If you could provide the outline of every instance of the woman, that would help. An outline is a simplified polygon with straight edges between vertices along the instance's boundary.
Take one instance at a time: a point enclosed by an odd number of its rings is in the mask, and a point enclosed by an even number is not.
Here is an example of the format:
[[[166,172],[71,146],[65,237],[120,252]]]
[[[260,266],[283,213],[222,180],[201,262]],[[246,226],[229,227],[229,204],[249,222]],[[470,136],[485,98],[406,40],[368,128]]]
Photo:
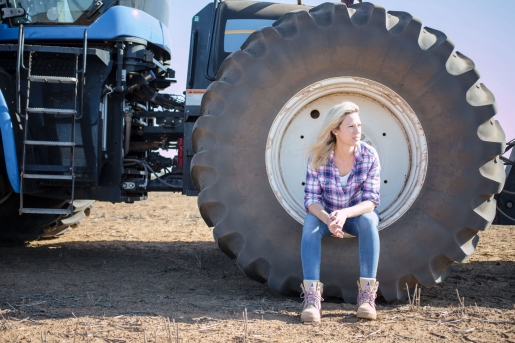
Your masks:
[[[358,105],[345,100],[331,109],[325,119],[323,128],[316,141],[310,150],[305,189],[305,207],[308,212],[304,222],[301,246],[301,254],[304,280],[301,286],[303,292],[300,296],[304,298],[300,322],[307,323],[320,323],[320,315],[323,285],[320,281],[321,241],[323,237],[332,236],[342,239],[346,232],[359,238],[360,279],[358,283],[357,318],[376,319],[375,300],[378,287],[376,276],[379,254],[378,215],[375,209],[379,204],[380,170],[379,158],[375,149],[369,145],[361,142],[361,125]]]

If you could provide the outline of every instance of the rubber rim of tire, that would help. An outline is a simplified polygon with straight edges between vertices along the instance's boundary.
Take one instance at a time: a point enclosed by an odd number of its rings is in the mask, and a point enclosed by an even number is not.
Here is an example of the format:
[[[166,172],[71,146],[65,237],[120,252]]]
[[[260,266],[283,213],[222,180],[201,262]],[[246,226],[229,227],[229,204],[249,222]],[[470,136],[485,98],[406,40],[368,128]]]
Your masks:
[[[417,115],[427,136],[428,150],[428,169],[421,192],[407,213],[380,233],[381,247],[378,275],[381,293],[387,301],[407,298],[406,283],[411,289],[416,283],[429,286],[442,281],[450,273],[452,261],[463,261],[473,252],[479,239],[477,232],[488,228],[494,217],[496,202],[493,196],[502,189],[505,177],[503,167],[498,158],[505,146],[504,134],[498,122],[492,118],[496,112],[495,98],[483,84],[477,83],[479,75],[471,59],[454,50],[454,45],[442,32],[422,26],[419,20],[404,12],[386,12],[384,8],[368,3],[352,5],[325,3],[310,10],[287,13],[274,24],[253,33],[240,49],[226,59],[203,98],[200,117],[193,130],[194,153],[191,171],[196,187],[200,191],[198,202],[201,215],[209,226],[215,226],[214,236],[221,250],[236,260],[239,268],[252,279],[268,283],[270,288],[284,295],[298,294],[302,275],[300,257],[301,226],[279,204],[269,185],[265,165],[266,139],[273,121],[287,100],[308,85],[320,80],[341,76],[366,78],[387,86],[405,99]],[[359,269],[357,239],[323,241],[321,276],[325,295],[341,297],[347,302],[355,302]]]

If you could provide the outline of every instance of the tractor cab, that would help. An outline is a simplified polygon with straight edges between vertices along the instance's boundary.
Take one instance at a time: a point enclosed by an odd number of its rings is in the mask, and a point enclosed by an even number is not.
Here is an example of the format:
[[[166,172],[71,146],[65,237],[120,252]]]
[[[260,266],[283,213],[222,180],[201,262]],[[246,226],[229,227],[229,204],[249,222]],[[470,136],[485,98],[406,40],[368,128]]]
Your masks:
[[[187,89],[206,89],[211,82],[215,80],[216,74],[223,61],[233,52],[239,49],[251,34],[262,27],[270,26],[283,15],[291,11],[302,9],[308,9],[309,7],[290,4],[282,4],[253,1],[227,1],[219,3],[215,1],[208,5],[193,17],[190,52],[190,60]]]
[[[89,26],[111,7],[116,6],[123,6],[133,8],[145,12],[158,20],[165,25],[168,23],[170,11],[170,0],[107,0],[103,1],[91,0],[45,0],[41,1],[23,0],[9,0],[4,2],[5,6],[2,10],[2,22],[7,23],[11,26],[24,25],[35,25],[39,26],[44,25],[72,25]]]

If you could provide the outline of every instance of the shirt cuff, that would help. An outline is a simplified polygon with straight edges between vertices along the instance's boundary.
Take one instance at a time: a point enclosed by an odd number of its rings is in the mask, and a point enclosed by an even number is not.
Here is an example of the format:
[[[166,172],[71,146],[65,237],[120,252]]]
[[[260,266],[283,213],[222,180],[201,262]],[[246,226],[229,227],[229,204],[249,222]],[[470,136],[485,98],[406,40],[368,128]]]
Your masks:
[[[313,199],[309,199],[307,200],[306,200],[304,204],[305,208],[306,211],[310,211],[308,209],[309,205],[313,204],[314,203],[318,203],[323,206],[323,204],[319,201]]]

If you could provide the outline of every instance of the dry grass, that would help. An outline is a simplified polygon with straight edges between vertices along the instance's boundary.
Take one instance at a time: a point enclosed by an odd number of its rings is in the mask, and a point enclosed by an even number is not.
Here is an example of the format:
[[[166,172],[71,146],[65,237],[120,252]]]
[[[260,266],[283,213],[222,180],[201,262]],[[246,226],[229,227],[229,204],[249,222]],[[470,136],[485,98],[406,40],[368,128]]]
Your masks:
[[[201,317],[191,322],[180,322],[159,316],[129,315],[120,315],[109,317],[86,316],[56,320],[47,320],[26,318],[18,319],[14,310],[3,310],[0,326],[2,334],[2,342],[107,342],[111,343],[132,342],[160,342],[173,343],[197,341],[221,342],[230,339],[235,342],[284,341],[302,341],[303,337],[311,341],[325,341],[362,340],[384,342],[393,342],[401,340],[431,341],[438,339],[462,340],[472,342],[515,341],[513,336],[515,321],[513,310],[509,313],[473,306],[462,306],[443,308],[436,308],[426,305],[414,312],[410,304],[380,310],[380,320],[372,322],[358,320],[352,315],[352,311],[346,311],[338,318],[333,315],[335,311],[329,311],[329,318],[324,320],[320,326],[312,327],[306,330],[304,325],[293,325],[295,321],[280,324],[276,320],[266,323],[262,317],[249,318],[245,307],[241,321],[235,318],[219,319],[208,317]]]
[[[211,230],[204,225],[196,209],[196,198],[164,195],[151,195],[149,202],[131,205],[96,204],[91,216],[77,229],[57,240],[37,242],[27,247],[0,250],[0,343],[25,342],[115,343],[130,342],[146,343],[225,342],[431,342],[442,340],[456,342],[515,342],[515,240],[513,227],[495,227],[483,233],[477,251],[466,263],[454,265],[454,270],[444,283],[428,289],[419,285],[409,293],[409,300],[389,304],[378,300],[378,321],[370,322],[356,319],[353,305],[346,304],[337,299],[325,299],[322,324],[317,326],[300,325],[298,319],[299,299],[279,296],[265,286],[245,278],[233,262],[219,251],[213,241]]]

